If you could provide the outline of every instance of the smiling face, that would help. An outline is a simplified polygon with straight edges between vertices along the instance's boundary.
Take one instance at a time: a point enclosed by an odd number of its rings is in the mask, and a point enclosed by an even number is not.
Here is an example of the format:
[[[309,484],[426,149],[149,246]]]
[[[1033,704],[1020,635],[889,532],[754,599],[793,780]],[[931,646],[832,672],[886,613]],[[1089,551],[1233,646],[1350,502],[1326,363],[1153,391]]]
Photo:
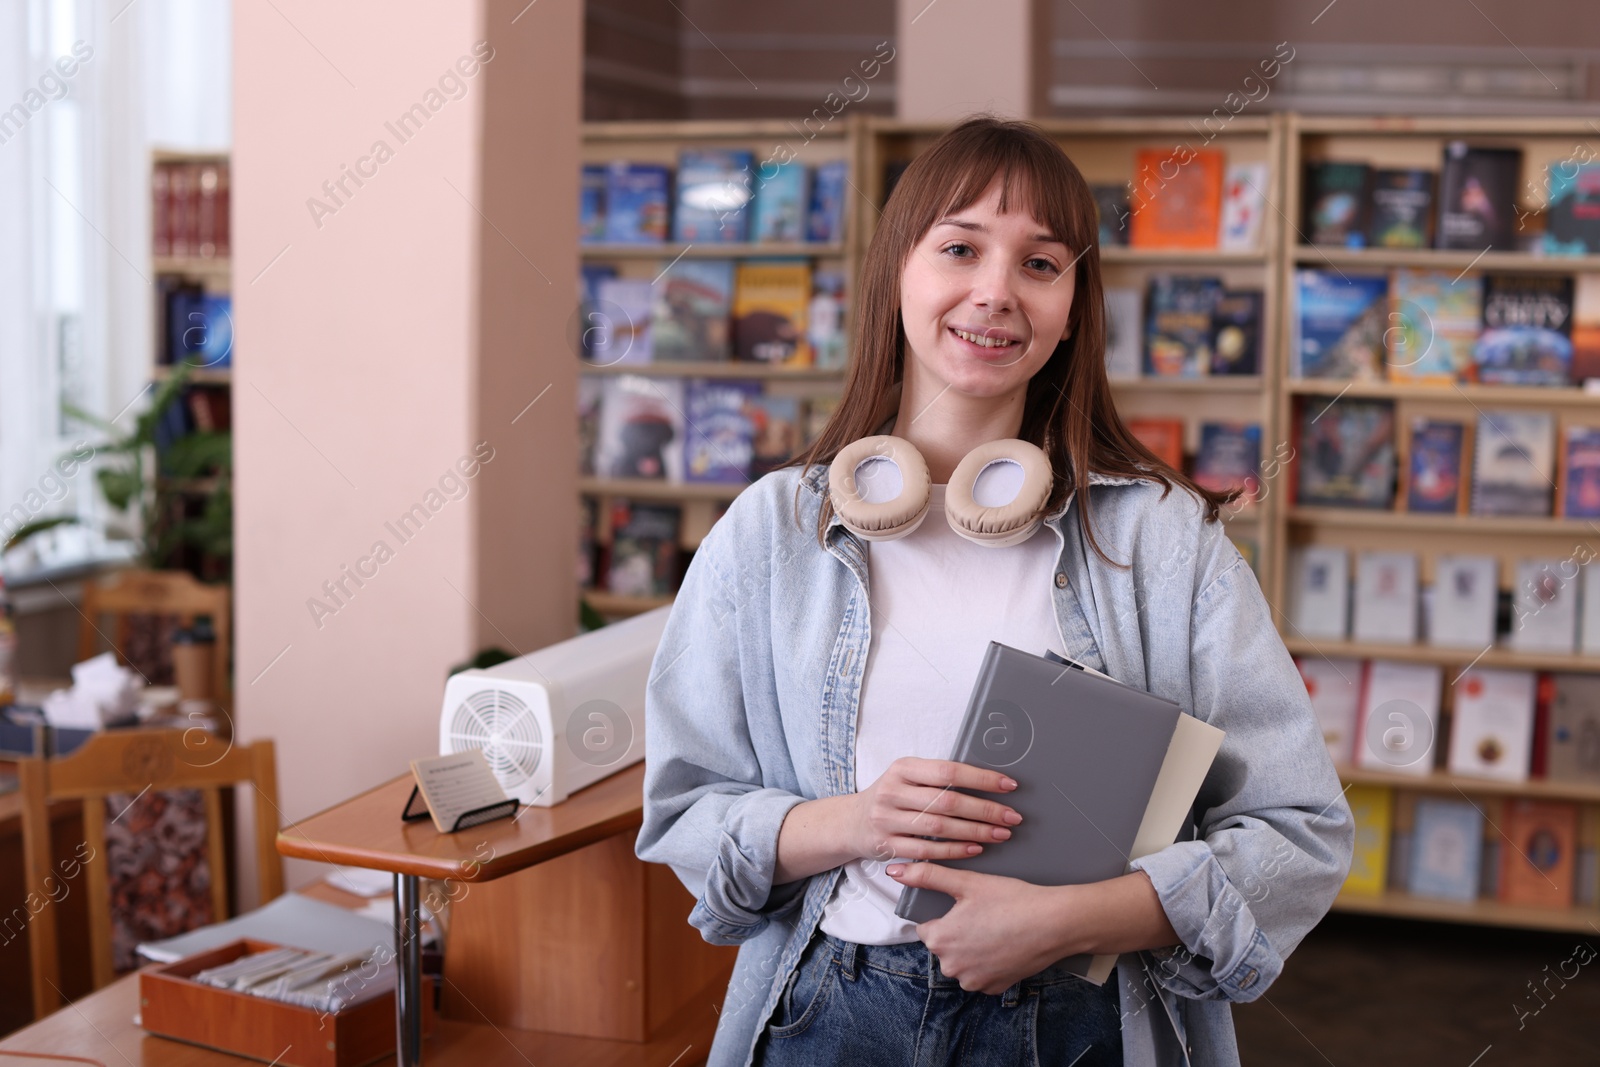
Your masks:
[[[942,394],[947,388],[974,397],[999,397],[1021,389],[1047,361],[1067,332],[1074,293],[1074,257],[1078,254],[1032,215],[1024,197],[1011,196],[1006,213],[999,210],[1002,186],[998,176],[973,203],[937,219],[909,255],[901,273],[900,293],[902,322],[907,344],[906,376],[921,378],[916,387]]]

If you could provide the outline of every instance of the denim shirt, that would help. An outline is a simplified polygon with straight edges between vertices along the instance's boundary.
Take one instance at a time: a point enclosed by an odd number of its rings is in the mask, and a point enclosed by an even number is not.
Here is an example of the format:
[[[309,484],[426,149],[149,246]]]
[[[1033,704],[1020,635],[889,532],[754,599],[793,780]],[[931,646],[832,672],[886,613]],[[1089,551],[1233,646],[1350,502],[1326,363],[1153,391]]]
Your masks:
[[[1117,963],[1125,1062],[1130,1067],[1238,1064],[1229,1003],[1254,1000],[1277,978],[1290,952],[1329,909],[1351,864],[1354,824],[1307,695],[1253,574],[1218,523],[1205,523],[1200,500],[1184,489],[1127,477],[1091,475],[1092,518],[1099,543],[1125,570],[1100,560],[1083,537],[1073,497],[1045,519],[1061,549],[1050,592],[1069,656],[1168,699],[1227,732],[1181,840],[1130,865],[1147,873],[1182,946],[1124,954]],[[756,1043],[839,878],[841,867],[773,886],[779,829],[789,809],[807,799],[857,792],[854,751],[857,708],[871,635],[866,546],[832,515],[823,548],[816,543],[816,521],[828,488],[826,465],[770,472],[738,495],[691,560],[655,654],[646,693],[644,811],[635,851],[642,860],[668,864],[697,900],[688,919],[709,943],[740,946],[708,1061],[709,1067],[749,1067]]]

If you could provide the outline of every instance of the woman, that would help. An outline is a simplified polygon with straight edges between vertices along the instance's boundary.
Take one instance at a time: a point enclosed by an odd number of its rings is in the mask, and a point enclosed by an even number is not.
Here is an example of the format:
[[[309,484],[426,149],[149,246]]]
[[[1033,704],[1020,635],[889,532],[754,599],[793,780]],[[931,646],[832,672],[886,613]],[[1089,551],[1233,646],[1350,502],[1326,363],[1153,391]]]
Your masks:
[[[1354,827],[1301,682],[1252,573],[1221,529],[1219,496],[1166,467],[1131,436],[1115,412],[1104,370],[1105,333],[1094,202],[1082,175],[1051,140],[1029,124],[977,117],[946,133],[906,168],[880,220],[859,280],[852,359],[840,407],[808,452],[744,490],[705,539],[689,567],[661,639],[647,691],[645,808],[637,855],[670,865],[698,900],[689,919],[709,942],[741,945],[709,1061],[713,1067],[765,1064],[1237,1064],[1229,1004],[1260,996],[1336,894],[1349,865]],[[1004,845],[1020,813],[960,789],[1002,793],[1012,787],[998,772],[945,760],[988,641],[1054,651],[1169,699],[1227,733],[1181,841],[1132,863],[1129,873],[1094,885],[1043,887],[938,863]],[[973,449],[1014,437],[1043,449],[1053,474],[1034,533],[1006,547],[972,544],[937,515],[954,469]],[[927,460],[932,518],[892,541],[857,535],[834,507],[850,497],[828,481],[832,459],[853,442],[887,433]],[[892,913],[904,885],[928,886],[957,898],[948,915],[913,927]],[[1084,952],[1120,956],[1113,978],[1097,988],[1056,964]]]

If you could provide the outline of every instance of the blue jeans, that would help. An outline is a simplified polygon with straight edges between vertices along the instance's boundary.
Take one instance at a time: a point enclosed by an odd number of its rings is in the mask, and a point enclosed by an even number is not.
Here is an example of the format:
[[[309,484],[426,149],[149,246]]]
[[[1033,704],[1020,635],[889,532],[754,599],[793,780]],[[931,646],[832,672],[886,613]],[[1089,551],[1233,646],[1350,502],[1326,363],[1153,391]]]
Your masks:
[[[807,945],[759,1041],[754,1062],[761,1067],[840,1067],[859,1064],[874,1067],[1122,1067],[1120,1004],[1115,980],[1098,988],[1056,964],[996,995],[966,991],[940,970],[937,959],[920,941],[876,947],[841,940],[818,930]]]

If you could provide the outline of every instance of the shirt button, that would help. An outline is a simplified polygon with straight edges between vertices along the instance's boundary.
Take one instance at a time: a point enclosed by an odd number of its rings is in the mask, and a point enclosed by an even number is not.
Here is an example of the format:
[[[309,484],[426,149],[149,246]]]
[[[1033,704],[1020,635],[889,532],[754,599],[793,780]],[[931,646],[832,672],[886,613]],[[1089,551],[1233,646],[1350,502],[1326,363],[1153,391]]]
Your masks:
[[[1064,588],[1067,584],[1068,580],[1066,574],[1063,572],[1057,572],[1055,576],[1055,584],[1057,588]]]

